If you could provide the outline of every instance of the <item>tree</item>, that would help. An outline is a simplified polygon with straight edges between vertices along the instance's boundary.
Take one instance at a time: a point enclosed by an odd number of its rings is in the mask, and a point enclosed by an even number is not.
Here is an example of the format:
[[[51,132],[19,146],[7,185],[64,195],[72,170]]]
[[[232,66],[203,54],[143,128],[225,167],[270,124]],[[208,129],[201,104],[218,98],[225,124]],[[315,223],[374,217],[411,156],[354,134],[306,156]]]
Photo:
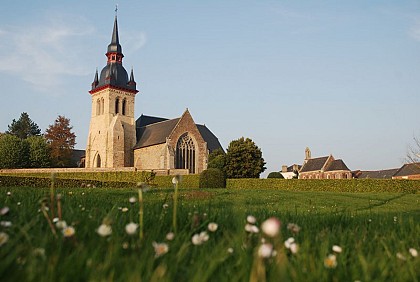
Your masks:
[[[226,159],[226,155],[224,151],[220,148],[215,150],[209,154],[208,163],[208,168],[214,168],[218,169],[223,172],[224,172],[224,170]]]
[[[414,145],[410,145],[408,148],[407,156],[406,159],[408,163],[420,163],[420,138],[416,137],[413,137]]]
[[[51,165],[51,160],[50,149],[47,142],[43,136],[32,136],[26,139],[27,143],[28,141],[29,149],[29,166],[33,168],[39,168],[50,167]]]
[[[260,174],[266,169],[264,159],[263,159],[261,150],[251,139],[242,137],[237,140],[233,140],[229,145],[227,150],[226,157],[225,172],[228,178],[259,178]]]
[[[25,140],[21,139],[16,136],[9,134],[3,134],[0,139],[0,168],[12,169],[13,168],[23,168],[28,167],[28,162],[29,148],[28,144]]]
[[[279,172],[270,172],[267,177],[268,178],[278,178],[282,179],[284,178],[282,174]]]
[[[71,131],[73,127],[70,124],[70,119],[68,119],[63,116],[59,115],[54,124],[49,126],[46,130],[45,135],[44,135],[50,148],[51,155],[51,159],[53,167],[67,167],[72,165],[71,157],[75,144],[76,135]]]
[[[21,139],[25,139],[29,137],[30,136],[39,136],[41,135],[41,131],[36,123],[31,120],[26,112],[23,112],[18,120],[13,119],[11,124],[8,127],[8,131],[5,133],[10,134],[16,136]]]

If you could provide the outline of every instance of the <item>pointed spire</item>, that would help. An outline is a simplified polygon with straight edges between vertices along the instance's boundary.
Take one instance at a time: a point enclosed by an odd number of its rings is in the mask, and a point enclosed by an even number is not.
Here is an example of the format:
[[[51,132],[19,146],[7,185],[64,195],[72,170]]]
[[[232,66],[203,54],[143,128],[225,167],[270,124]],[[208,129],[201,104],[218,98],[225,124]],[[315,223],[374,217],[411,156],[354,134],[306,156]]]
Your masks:
[[[96,88],[97,87],[99,83],[98,74],[98,70],[97,68],[95,73],[94,80],[92,83],[92,90]]]
[[[134,78],[133,67],[131,69],[130,79],[128,80],[131,82],[135,82]]]
[[[118,30],[117,15],[115,15],[114,25],[113,30],[111,42],[108,46],[108,53],[113,52],[122,53],[122,48],[119,42]]]

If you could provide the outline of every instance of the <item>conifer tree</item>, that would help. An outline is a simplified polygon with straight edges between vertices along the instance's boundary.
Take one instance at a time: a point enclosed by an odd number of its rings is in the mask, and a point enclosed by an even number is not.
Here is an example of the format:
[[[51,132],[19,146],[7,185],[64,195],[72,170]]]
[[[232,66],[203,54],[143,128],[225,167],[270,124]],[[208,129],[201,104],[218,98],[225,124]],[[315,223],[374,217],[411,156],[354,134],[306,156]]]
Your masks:
[[[10,134],[16,136],[21,139],[25,139],[31,136],[39,136],[41,135],[41,131],[37,124],[30,119],[29,115],[25,112],[23,112],[18,120],[13,119],[11,124],[8,127],[8,131],[5,133]]]

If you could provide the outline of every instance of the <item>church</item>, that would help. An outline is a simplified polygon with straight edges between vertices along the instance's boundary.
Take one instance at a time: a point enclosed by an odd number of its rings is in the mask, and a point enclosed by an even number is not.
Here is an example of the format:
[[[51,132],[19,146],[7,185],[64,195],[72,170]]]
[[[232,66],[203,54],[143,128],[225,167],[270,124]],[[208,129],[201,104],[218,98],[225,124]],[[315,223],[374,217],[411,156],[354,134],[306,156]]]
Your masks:
[[[160,174],[198,174],[207,168],[208,156],[215,149],[223,149],[218,139],[206,126],[195,123],[187,108],[180,117],[171,119],[144,115],[135,120],[135,99],[138,92],[133,70],[128,74],[122,63],[123,57],[122,48],[119,42],[117,16],[115,16],[112,38],[106,53],[107,63],[100,73],[96,71],[90,92],[92,104],[90,125],[85,156],[85,168],[114,168],[133,167],[139,170],[152,170]]]

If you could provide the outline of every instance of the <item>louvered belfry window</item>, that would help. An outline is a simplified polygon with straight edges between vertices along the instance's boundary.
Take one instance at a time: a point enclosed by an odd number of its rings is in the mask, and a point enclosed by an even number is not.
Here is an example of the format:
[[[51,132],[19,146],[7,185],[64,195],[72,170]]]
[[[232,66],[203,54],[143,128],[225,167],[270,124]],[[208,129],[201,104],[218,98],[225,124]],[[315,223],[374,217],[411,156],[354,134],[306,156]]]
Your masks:
[[[190,173],[195,173],[195,163],[196,159],[195,150],[195,145],[193,139],[187,134],[189,133],[184,133],[179,139],[177,143],[176,150],[175,167],[178,169],[188,169]]]

